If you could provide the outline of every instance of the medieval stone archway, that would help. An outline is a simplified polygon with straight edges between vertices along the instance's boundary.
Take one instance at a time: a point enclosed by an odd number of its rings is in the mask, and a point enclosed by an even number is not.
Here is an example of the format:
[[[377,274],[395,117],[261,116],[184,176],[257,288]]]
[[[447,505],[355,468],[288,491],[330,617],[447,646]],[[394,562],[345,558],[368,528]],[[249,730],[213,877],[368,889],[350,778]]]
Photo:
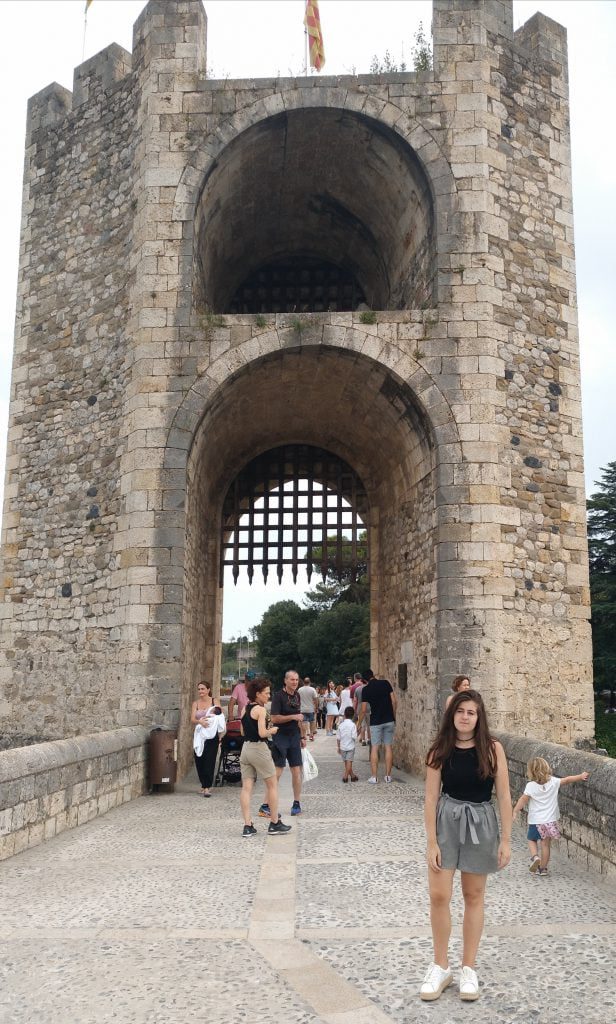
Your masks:
[[[428,668],[434,661],[437,643],[436,609],[438,545],[436,499],[438,476],[436,428],[416,392],[396,374],[369,356],[347,348],[306,344],[273,349],[267,354],[244,364],[218,386],[213,380],[201,399],[201,416],[193,436],[187,463],[186,548],[184,553],[183,704],[186,712],[196,673],[219,678],[222,590],[219,584],[221,511],[231,481],[255,456],[286,442],[321,447],[349,464],[364,483],[370,504],[369,523],[371,559],[371,646],[374,663],[395,679],[399,663],[409,664],[413,680],[413,715],[402,712],[399,739],[405,760],[419,764],[422,735],[432,727],[435,695]],[[196,393],[186,400],[196,417]]]

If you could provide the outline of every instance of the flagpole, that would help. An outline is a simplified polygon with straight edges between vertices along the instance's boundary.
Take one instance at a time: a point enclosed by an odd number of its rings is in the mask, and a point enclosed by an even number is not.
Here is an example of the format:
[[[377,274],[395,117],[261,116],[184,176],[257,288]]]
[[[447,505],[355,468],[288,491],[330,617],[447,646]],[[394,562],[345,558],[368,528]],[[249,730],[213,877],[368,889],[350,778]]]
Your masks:
[[[86,35],[87,27],[87,19],[88,5],[86,4],[84,15],[84,29],[83,34],[82,57],[82,63],[84,62],[85,58]]]
[[[305,42],[305,53],[304,72],[306,78],[308,75],[308,54],[309,52],[308,33],[306,29],[304,30]]]

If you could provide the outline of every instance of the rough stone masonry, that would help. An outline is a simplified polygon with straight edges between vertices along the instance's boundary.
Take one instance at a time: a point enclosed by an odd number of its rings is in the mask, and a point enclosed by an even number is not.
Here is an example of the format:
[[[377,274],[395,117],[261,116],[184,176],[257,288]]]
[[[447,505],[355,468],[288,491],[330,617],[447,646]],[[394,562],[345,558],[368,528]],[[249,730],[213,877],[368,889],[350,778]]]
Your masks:
[[[52,739],[117,728],[181,723],[184,759],[188,748],[187,707],[197,678],[219,679],[221,604],[219,569],[223,500],[239,471],[257,454],[289,442],[321,446],[354,466],[370,498],[372,664],[401,687],[398,760],[417,769],[452,675],[466,671],[485,696],[497,729],[571,745],[593,740],[593,709],[570,159],[566,32],[540,13],[515,32],[508,0],[434,0],[434,70],[423,73],[219,81],[206,77],[206,15],[199,0],[150,0],[135,25],[132,55],[114,44],[76,69],[72,94],[54,83],[31,99],[28,110],[17,314],[6,478],[1,589],[0,711],[9,741]],[[287,262],[301,274],[334,267],[363,302],[307,304],[299,316],[276,299],[276,268]]]

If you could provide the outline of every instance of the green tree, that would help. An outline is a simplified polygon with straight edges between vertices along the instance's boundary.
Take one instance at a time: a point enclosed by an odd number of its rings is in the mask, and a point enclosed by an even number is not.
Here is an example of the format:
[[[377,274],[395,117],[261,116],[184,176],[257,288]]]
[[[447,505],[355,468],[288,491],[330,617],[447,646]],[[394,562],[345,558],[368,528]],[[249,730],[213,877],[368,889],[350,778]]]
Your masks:
[[[298,637],[303,627],[308,626],[318,615],[313,609],[301,608],[296,602],[289,600],[272,604],[264,614],[260,624],[255,629],[257,642],[258,660],[262,670],[272,681],[273,687],[277,689],[281,687],[285,671],[291,668],[296,668],[300,671],[299,660]]]
[[[324,682],[330,677],[338,679],[366,667],[369,663],[369,610],[367,606],[341,603],[330,609],[321,613],[311,622],[305,625],[298,635],[298,652],[303,672],[309,674],[313,681]]]
[[[416,72],[431,71],[433,64],[433,58],[431,45],[424,31],[423,23],[420,21],[419,26],[414,38],[414,43],[412,50],[413,67]]]
[[[600,689],[609,688],[613,696],[616,691],[616,462],[611,462],[601,470],[602,479],[596,483],[600,490],[595,492],[587,502],[591,600],[591,615],[595,688]]]
[[[367,580],[368,572],[368,560],[367,537],[366,531],[361,531],[358,536],[356,545],[355,564],[353,564],[352,541],[344,536],[341,541],[341,565],[337,568],[335,564],[338,553],[338,534],[327,535],[327,569],[324,583],[326,587],[338,587],[340,594],[344,588],[363,579]],[[323,560],[323,546],[312,547],[312,564],[314,572],[321,573]]]
[[[411,49],[413,70],[417,72],[430,71],[433,65],[433,59],[431,45],[426,34],[421,20],[414,37],[414,43]],[[390,51],[386,50],[384,57],[380,58],[374,55],[370,65],[370,74],[386,74],[407,71],[407,66],[403,56],[399,63],[392,57]]]

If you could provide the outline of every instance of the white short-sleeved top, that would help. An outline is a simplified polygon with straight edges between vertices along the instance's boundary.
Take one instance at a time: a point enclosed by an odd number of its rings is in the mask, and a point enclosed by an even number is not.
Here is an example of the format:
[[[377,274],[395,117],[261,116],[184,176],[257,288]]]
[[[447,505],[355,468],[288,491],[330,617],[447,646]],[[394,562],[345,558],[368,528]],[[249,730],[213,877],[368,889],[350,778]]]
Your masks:
[[[524,792],[529,797],[528,812],[528,824],[541,824],[558,821],[560,815],[558,801],[558,796],[561,779],[552,775],[544,785],[532,781],[527,783]]]

